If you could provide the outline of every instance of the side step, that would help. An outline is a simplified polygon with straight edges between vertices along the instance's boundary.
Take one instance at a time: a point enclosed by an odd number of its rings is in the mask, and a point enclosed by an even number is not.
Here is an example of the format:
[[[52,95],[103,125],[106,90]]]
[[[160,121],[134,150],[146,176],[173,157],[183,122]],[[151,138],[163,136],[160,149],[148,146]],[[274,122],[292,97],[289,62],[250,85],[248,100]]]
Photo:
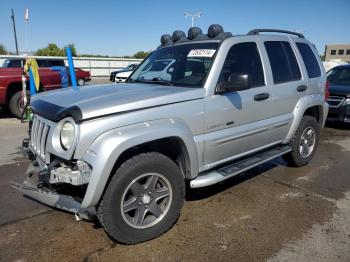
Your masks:
[[[189,183],[191,188],[198,188],[216,184],[224,180],[239,174],[243,172],[261,164],[269,161],[275,158],[291,151],[291,147],[288,145],[281,145],[252,155],[246,158],[233,162],[232,162],[227,165],[211,171],[201,174]]]

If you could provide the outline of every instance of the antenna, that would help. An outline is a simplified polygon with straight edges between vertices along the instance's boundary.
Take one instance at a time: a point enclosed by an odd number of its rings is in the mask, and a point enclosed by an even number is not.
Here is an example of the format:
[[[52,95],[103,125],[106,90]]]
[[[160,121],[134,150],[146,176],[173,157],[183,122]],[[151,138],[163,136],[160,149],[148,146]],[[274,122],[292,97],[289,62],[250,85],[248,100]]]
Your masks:
[[[194,25],[194,20],[195,18],[199,18],[201,17],[203,13],[201,12],[194,13],[190,12],[184,12],[185,19],[186,18],[191,17],[191,27],[195,26]]]

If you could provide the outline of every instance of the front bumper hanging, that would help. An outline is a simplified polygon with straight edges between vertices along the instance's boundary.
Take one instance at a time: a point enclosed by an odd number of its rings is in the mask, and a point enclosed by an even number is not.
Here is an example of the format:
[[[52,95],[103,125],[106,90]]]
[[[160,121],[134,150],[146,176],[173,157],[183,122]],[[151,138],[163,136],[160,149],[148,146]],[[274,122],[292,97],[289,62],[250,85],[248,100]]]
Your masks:
[[[94,220],[96,215],[94,208],[81,208],[81,203],[73,197],[71,196],[58,193],[51,189],[47,187],[41,187],[41,182],[36,182],[34,177],[39,177],[39,168],[31,164],[27,172],[27,178],[22,184],[11,182],[13,188],[21,192],[26,196],[39,202],[49,206],[69,212],[74,213],[80,218],[88,220]]]

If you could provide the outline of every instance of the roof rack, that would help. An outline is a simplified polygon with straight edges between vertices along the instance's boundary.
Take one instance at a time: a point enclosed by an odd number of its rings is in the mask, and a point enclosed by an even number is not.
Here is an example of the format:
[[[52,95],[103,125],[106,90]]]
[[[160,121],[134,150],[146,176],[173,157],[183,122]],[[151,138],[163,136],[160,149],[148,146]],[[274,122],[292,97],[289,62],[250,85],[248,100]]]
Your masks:
[[[294,35],[298,36],[300,38],[305,38],[303,34],[291,31],[286,30],[272,29],[254,29],[250,31],[249,31],[247,35],[256,35],[262,32],[271,32],[282,33]]]

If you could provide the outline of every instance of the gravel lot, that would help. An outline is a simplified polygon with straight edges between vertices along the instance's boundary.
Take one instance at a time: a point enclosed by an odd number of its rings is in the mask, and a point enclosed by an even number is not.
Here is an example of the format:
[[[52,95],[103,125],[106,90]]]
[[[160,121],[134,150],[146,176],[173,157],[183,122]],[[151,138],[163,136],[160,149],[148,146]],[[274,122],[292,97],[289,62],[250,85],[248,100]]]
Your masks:
[[[48,208],[23,197],[8,185],[10,181],[22,182],[28,161],[21,156],[20,144],[25,135],[27,126],[3,113],[0,118],[0,261],[214,261],[350,261],[350,127],[332,125],[324,129],[318,151],[312,163],[308,166],[299,169],[286,167],[282,159],[277,159],[218,185],[189,192],[180,218],[175,226],[165,234],[158,238],[142,244],[131,246],[117,244],[110,240],[98,224],[90,222],[76,222],[73,215]]]

